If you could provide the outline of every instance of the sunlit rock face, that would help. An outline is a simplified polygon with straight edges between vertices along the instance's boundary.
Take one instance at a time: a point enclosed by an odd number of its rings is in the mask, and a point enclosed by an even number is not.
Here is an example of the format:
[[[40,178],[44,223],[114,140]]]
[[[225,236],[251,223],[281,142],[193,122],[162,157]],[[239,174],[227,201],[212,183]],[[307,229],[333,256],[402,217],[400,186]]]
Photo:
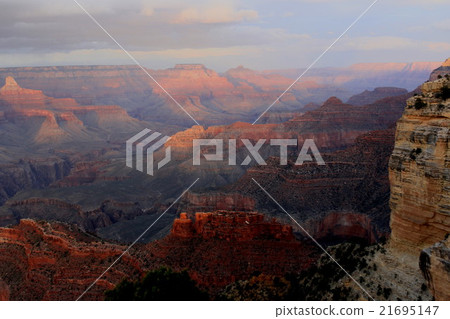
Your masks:
[[[450,101],[438,97],[442,88],[449,85],[449,81],[444,78],[432,82],[428,82],[421,86],[422,96],[411,97],[407,102],[407,107],[402,117],[397,124],[395,147],[389,163],[389,168],[391,187],[391,194],[390,205],[392,210],[391,221],[392,234],[391,241],[392,248],[402,251],[410,251],[418,254],[422,249],[442,240],[446,234],[450,232],[450,170],[449,130],[450,126]]]

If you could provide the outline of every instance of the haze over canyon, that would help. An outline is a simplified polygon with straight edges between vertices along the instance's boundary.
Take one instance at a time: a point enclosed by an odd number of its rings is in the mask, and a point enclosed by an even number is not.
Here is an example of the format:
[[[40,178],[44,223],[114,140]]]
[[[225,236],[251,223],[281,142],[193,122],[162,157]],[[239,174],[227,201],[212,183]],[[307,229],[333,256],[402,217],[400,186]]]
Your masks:
[[[360,64],[345,68],[314,68],[287,92],[255,125],[250,124],[303,72],[299,69],[254,71],[241,66],[220,74],[200,64],[181,64],[169,69],[147,71],[199,122],[199,126],[137,66],[61,66],[0,68],[0,168],[0,300],[75,300],[149,225],[154,224],[118,264],[83,296],[84,300],[102,300],[111,295],[133,294],[125,288],[138,283],[148,273],[153,274],[167,267],[176,272],[186,271],[193,283],[212,300],[364,300],[370,298],[326,256],[299,226],[303,226],[371,295],[381,300],[450,300],[449,245],[450,219],[449,172],[450,60],[442,62]],[[236,157],[239,164],[250,154],[241,140],[248,139],[254,145],[260,139],[295,139],[298,146],[287,148],[287,165],[280,165],[280,152],[266,144],[259,151],[267,165],[258,165],[254,159],[247,165],[230,166],[227,161],[208,161],[203,157],[199,167],[192,164],[192,140],[213,139],[237,140]],[[172,160],[151,176],[125,166],[125,141],[146,128],[172,137],[154,155],[159,160],[170,146]],[[313,161],[295,166],[296,157],[306,139],[313,139],[326,165],[318,165]],[[294,223],[265,192],[271,195],[299,224]],[[176,202],[176,200],[198,177],[198,182]],[[205,147],[201,154],[214,154],[214,149]]]

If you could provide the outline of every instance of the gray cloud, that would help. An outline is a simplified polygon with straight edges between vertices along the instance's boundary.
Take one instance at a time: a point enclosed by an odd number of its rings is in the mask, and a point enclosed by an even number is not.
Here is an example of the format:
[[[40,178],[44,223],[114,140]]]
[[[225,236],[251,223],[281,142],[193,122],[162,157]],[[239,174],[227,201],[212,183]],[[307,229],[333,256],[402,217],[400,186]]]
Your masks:
[[[361,10],[353,6],[354,1],[340,0],[340,4],[347,7],[339,9],[339,20],[334,8],[323,8],[324,4],[331,5],[335,1],[324,0],[320,3],[308,0],[277,1],[261,0],[197,0],[193,2],[178,0],[133,0],[129,1],[107,0],[77,0],[125,47],[150,67],[169,66],[179,62],[202,62],[218,69],[222,69],[242,64],[255,68],[298,67],[307,65],[318,56],[352,20]],[[0,14],[0,64],[4,66],[47,64],[63,64],[130,63],[113,42],[89,18],[72,0],[2,0]],[[429,60],[441,60],[445,57],[449,42],[446,36],[449,21],[438,17],[434,19],[421,16],[423,10],[407,7],[408,14],[402,14],[402,7],[397,3],[394,8],[387,3],[380,2],[371,14],[364,18],[321,62],[326,65],[368,62],[375,58],[377,62],[424,59]],[[443,17],[446,7],[444,1],[434,0],[433,5],[443,7],[438,13]],[[419,34],[412,29],[411,23],[425,30]],[[427,1],[413,1],[417,5],[424,6]],[[315,18],[313,13],[320,11],[320,18]],[[431,19],[436,24],[426,23]],[[362,7],[367,4],[358,2]],[[393,28],[399,24],[402,28]]]

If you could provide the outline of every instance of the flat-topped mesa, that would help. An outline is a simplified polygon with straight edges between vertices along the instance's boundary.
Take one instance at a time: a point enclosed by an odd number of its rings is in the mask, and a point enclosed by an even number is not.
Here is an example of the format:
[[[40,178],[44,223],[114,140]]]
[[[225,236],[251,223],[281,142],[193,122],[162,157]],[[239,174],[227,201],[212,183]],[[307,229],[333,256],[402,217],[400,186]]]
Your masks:
[[[206,67],[202,64],[176,64],[174,68],[174,69],[191,70],[206,70]]]
[[[181,213],[180,218],[175,220],[170,236],[182,238],[191,238],[214,239],[243,242],[261,239],[267,240],[267,239],[287,241],[295,241],[291,225],[282,225],[274,220],[270,221],[266,221],[264,215],[256,212],[242,212],[214,211],[216,212],[199,213],[195,213],[195,217],[189,217],[187,213]]]

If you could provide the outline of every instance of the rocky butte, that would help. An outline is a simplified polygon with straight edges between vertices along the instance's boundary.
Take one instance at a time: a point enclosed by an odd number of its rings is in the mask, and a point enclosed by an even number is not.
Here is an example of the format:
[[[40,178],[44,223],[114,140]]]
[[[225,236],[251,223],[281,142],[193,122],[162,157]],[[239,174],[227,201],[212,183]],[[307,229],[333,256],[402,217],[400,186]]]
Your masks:
[[[450,132],[450,105],[448,89],[450,81],[445,77],[425,83],[421,86],[422,94],[410,98],[407,102],[407,106],[402,117],[397,124],[395,147],[389,163],[389,172],[391,187],[390,205],[391,209],[391,224],[392,232],[390,242],[390,247],[395,254],[414,256],[416,263],[422,250],[421,263],[421,268],[436,299],[441,300],[448,300],[450,296],[450,258],[449,241],[445,239],[450,231],[450,158],[449,140]],[[444,65],[441,69],[445,68],[448,63],[448,59]]]

